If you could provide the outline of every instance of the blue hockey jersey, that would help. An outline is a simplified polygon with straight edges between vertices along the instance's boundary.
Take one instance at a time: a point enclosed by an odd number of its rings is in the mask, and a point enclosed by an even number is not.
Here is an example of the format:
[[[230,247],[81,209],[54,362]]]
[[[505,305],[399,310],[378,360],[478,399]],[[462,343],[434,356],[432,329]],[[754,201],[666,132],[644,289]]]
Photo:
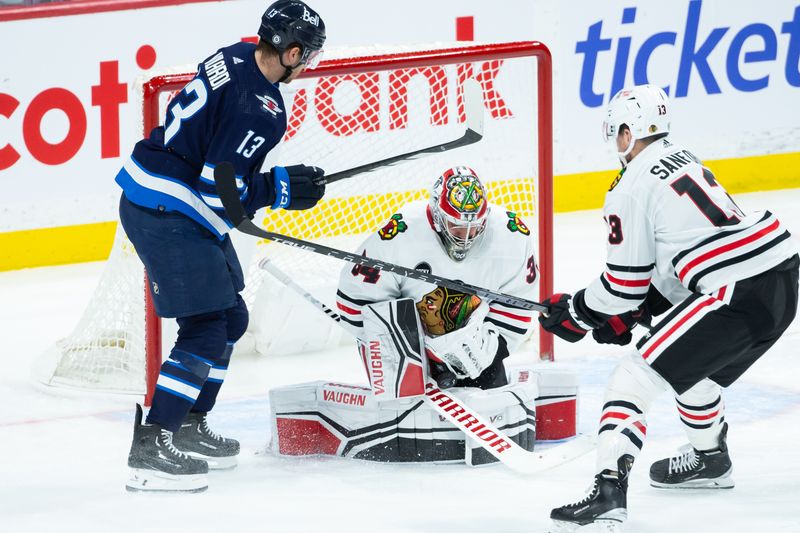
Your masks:
[[[238,43],[219,50],[199,65],[197,74],[169,104],[165,124],[154,129],[149,136],[136,144],[131,156],[115,178],[128,200],[143,207],[181,212],[204,226],[222,240],[231,227],[214,185],[213,172],[218,162],[229,161],[235,166],[238,185],[244,207],[251,214],[267,204],[273,192],[259,175],[260,168],[266,155],[282,138],[286,130],[286,110],[277,85],[268,81],[258,68],[255,58],[255,44]]]

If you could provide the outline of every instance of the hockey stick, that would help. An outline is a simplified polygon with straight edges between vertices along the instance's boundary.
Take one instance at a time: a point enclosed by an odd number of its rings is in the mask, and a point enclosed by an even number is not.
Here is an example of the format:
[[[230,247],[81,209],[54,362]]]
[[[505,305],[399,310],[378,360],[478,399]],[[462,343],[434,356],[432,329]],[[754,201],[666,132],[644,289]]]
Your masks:
[[[431,154],[439,153],[469,145],[481,140],[483,136],[483,101],[482,90],[479,84],[473,80],[467,80],[464,84],[464,104],[467,128],[462,137],[452,141],[427,147],[373,162],[329,175],[325,179],[328,184],[360,174],[372,171],[386,166],[390,166],[402,161],[414,159]]]
[[[491,422],[470,408],[453,395],[441,390],[429,381],[426,385],[425,401],[438,412],[440,416],[447,419],[469,437],[501,462],[519,473],[534,474],[556,467],[590,452],[595,446],[594,440],[591,436],[582,434],[570,441],[545,450],[529,452],[501,432]]]
[[[470,438],[511,469],[521,473],[532,474],[553,468],[587,453],[593,449],[594,445],[593,439],[586,435],[576,436],[572,441],[541,451],[529,452],[505,435],[491,422],[465,404],[453,395],[441,390],[437,385],[429,380],[426,384],[426,391],[422,399],[443,418],[449,421]],[[259,263],[260,268],[269,272],[279,280],[341,326],[340,316],[294,281],[287,275],[264,258]]]
[[[341,326],[341,316],[335,311],[319,300],[308,291],[294,281],[285,273],[277,267],[267,258],[263,258],[258,262],[259,268],[268,272],[285,285],[293,290],[311,304]],[[452,387],[457,378],[444,364],[430,361],[431,366],[435,366],[438,375],[434,379],[440,387],[447,388]]]
[[[549,313],[549,306],[541,303],[510,295],[496,292],[477,286],[433,275],[395,264],[384,262],[312,242],[299,239],[268,231],[258,227],[249,218],[240,200],[235,177],[235,170],[231,162],[220,162],[214,170],[214,178],[218,194],[228,217],[235,228],[244,233],[315,253],[346,261],[378,270],[476,295],[481,298],[499,302],[517,308],[545,313]]]

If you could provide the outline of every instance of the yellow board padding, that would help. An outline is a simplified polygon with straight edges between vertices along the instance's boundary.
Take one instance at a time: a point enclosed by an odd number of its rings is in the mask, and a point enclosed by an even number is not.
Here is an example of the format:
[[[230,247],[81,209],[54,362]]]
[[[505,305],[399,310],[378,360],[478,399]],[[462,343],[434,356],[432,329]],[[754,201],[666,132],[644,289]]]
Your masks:
[[[790,153],[706,161],[704,163],[714,174],[717,180],[721,184],[732,194],[782,189],[800,188],[800,152]]]
[[[717,180],[730,194],[793,188],[800,188],[800,152],[795,153],[777,154],[715,160],[706,160],[702,163],[713,172]],[[619,171],[611,170],[598,172],[561,175],[554,177],[554,212],[564,212],[602,208],[605,194]]]
[[[101,260],[107,259],[114,239],[116,222],[97,223],[0,233],[0,271]],[[339,228],[357,228],[356,233],[363,232],[365,227],[377,229],[394,211],[407,202],[427,197],[427,190],[418,190],[363,196],[347,199],[328,198],[312,211],[280,212],[271,213],[259,222],[271,231],[290,234],[305,239],[343,233],[343,229],[334,229],[334,221]],[[704,161],[731,194],[781,189],[800,188],[800,152]],[[554,209],[557,213],[601,208],[605,194],[618,171],[607,171],[560,175],[554,178]],[[531,180],[511,180],[488,185],[489,200],[503,204],[527,218],[532,218],[533,212],[522,200],[530,195]]]
[[[388,218],[408,202],[429,198],[428,188],[415,190],[325,199],[314,208],[306,211],[270,211],[258,222],[265,228],[272,232],[290,235],[297,238],[308,239],[363,233],[379,229],[381,225],[387,222]],[[530,200],[535,193],[535,183],[531,178],[491,182],[487,183],[487,194],[490,202],[497,203],[517,212],[521,217],[529,217],[533,214],[535,206]]]
[[[14,270],[16,269],[104,260],[108,258],[114,239],[117,223],[113,222],[96,223],[0,233],[0,271]]]

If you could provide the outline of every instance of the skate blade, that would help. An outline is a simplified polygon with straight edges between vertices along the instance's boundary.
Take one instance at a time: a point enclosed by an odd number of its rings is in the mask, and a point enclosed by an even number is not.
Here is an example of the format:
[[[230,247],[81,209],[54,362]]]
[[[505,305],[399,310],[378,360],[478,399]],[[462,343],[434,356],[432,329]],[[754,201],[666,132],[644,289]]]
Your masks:
[[[667,489],[713,489],[730,489],[735,486],[735,482],[730,476],[730,471],[725,474],[717,478],[711,479],[698,479],[692,480],[678,484],[667,484],[658,482],[651,480],[650,485],[656,488]]]
[[[126,489],[130,492],[188,492],[193,493],[205,491],[208,487],[207,474],[183,475],[173,475],[166,473],[152,470],[140,469],[131,469],[131,476],[126,484]]]
[[[552,520],[552,526],[547,533],[624,533],[624,522],[627,513],[618,517],[621,519],[607,517],[603,518],[598,518],[593,522],[588,524],[582,525],[576,523],[556,520]]]
[[[237,456],[221,457],[212,457],[193,452],[185,452],[191,457],[205,461],[208,465],[209,470],[227,470],[235,468],[238,464]]]

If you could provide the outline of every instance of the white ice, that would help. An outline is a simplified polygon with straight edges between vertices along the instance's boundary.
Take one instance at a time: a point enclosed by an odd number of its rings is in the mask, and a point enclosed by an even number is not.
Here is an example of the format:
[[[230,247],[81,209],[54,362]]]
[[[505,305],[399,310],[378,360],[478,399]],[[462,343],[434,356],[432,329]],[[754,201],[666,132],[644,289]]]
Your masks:
[[[128,494],[124,489],[135,399],[59,393],[35,386],[28,377],[31,358],[72,329],[102,271],[103,263],[95,263],[0,273],[0,406],[0,532],[140,532],[146,530],[188,532],[222,531],[251,532],[547,532],[550,508],[581,498],[594,473],[593,453],[536,477],[522,477],[501,466],[474,469],[464,466],[394,466],[331,458],[282,459],[263,453],[269,436],[267,391],[273,386],[323,379],[357,383],[363,381],[357,358],[350,350],[271,358],[244,356],[234,359],[212,419],[213,427],[242,441],[243,450],[237,470],[210,474],[210,490],[196,495]],[[729,491],[662,492],[647,485],[649,463],[670,454],[685,441],[671,398],[665,393],[649,415],[648,439],[634,469],[630,487],[628,532],[800,532],[800,356],[800,323],[796,321],[787,333],[725,396],[736,487]],[[556,216],[556,288],[561,291],[577,291],[599,273],[603,263],[604,230],[598,211]],[[557,364],[580,372],[580,431],[595,432],[604,382],[624,349],[600,347],[586,340],[574,345],[556,342]],[[796,236],[800,236],[800,189],[737,196],[742,208],[773,210]],[[534,361],[533,354],[516,354],[514,362]]]

